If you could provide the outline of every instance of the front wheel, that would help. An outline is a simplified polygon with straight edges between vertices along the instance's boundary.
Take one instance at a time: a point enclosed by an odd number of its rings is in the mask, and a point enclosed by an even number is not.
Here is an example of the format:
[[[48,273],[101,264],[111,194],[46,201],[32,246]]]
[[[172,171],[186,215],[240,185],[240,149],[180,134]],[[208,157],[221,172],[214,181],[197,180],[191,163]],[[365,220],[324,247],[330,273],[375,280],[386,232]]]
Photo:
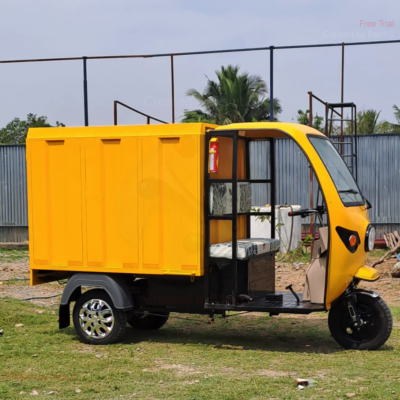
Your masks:
[[[393,324],[390,310],[386,303],[379,297],[373,297],[361,293],[357,293],[357,306],[359,315],[363,323],[361,327],[355,327],[347,306],[346,301],[339,301],[333,305],[329,313],[328,320],[329,329],[336,342],[345,349],[374,350],[379,349],[388,339],[391,333]]]

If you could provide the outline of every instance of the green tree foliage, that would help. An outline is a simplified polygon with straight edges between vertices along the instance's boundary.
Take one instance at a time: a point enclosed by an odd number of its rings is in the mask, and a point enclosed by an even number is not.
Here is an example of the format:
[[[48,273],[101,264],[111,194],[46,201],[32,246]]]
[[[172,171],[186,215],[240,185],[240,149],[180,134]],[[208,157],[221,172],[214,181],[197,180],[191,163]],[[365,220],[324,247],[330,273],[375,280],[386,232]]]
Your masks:
[[[357,113],[357,134],[372,134],[380,132],[380,126],[378,122],[379,117],[381,112],[373,109],[369,109],[367,110],[361,111]]]
[[[200,122],[205,123],[215,124],[215,121],[207,118],[207,115],[201,110],[195,110],[191,111],[186,111],[184,112],[184,116],[181,122],[188,123],[196,123]]]
[[[221,69],[216,71],[217,81],[208,79],[206,87],[202,93],[194,89],[188,89],[187,95],[195,98],[198,102],[200,106],[201,110],[186,111],[183,122],[192,122],[196,114],[205,121],[213,121],[217,124],[222,125],[239,122],[247,122],[269,120],[270,103],[268,98],[264,97],[268,94],[267,83],[259,76],[246,73],[239,74],[240,67],[229,65],[226,67],[222,66]],[[275,119],[282,109],[278,99],[274,99],[274,113]],[[189,113],[190,118],[186,118],[187,113]]]
[[[43,116],[38,117],[36,114],[28,114],[26,120],[20,120],[19,118],[15,118],[7,124],[4,128],[0,129],[0,144],[25,144],[25,142],[28,131],[29,128],[44,127],[52,127],[52,125],[47,121],[47,117]],[[55,126],[60,127],[64,127],[65,125],[57,121]]]
[[[399,125],[400,123],[400,110],[398,106],[397,105],[393,105],[394,114],[396,119],[398,123]]]
[[[395,105],[393,105],[394,115],[395,118],[397,123],[391,123],[387,121],[385,121],[381,122],[379,126],[380,132],[385,133],[400,133],[400,108]]]
[[[364,110],[357,113],[357,134],[365,135],[366,134],[389,133],[400,133],[400,109],[395,105],[393,105],[394,115],[397,123],[391,123],[387,121],[379,121],[379,117],[381,112],[373,109]],[[344,132],[346,135],[351,133],[351,127],[350,122],[347,122]]]
[[[303,111],[298,109],[298,113],[296,117],[299,124],[310,126],[310,123],[309,110]],[[313,127],[321,132],[324,132],[324,126],[323,124],[324,118],[316,114],[317,115],[313,116],[313,121],[312,125]]]

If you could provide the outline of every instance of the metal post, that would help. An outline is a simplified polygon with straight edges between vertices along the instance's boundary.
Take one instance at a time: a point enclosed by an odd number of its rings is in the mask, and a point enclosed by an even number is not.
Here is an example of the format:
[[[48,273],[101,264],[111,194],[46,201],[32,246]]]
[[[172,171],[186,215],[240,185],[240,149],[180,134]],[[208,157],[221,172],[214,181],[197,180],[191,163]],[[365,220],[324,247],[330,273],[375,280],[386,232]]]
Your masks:
[[[341,79],[341,103],[345,102],[344,101],[344,48],[345,44],[346,43],[342,42],[342,60]],[[341,143],[340,148],[340,153],[342,156],[343,152],[343,140],[344,142],[343,135],[343,118],[344,118],[343,114],[344,110],[342,106],[341,111],[341,120],[342,118],[341,125],[341,132],[340,139]]]
[[[355,151],[356,156],[355,159],[355,179],[357,182],[358,176],[358,158],[357,139],[357,109],[355,104],[353,104],[354,108],[354,127],[355,125],[354,132]]]
[[[232,170],[232,305],[236,305],[237,285],[237,189],[238,185],[237,178],[238,152],[238,133],[236,130],[233,135],[233,147]]]
[[[271,173],[270,177],[271,181],[271,232],[271,238],[275,238],[276,228],[276,217],[275,213],[276,205],[276,180],[275,157],[275,139],[271,137],[270,142],[270,169]]]
[[[310,209],[313,209],[313,171],[310,163],[309,177],[310,181],[309,183],[310,201]],[[312,97],[312,92],[309,92],[309,126],[311,127],[313,126]],[[312,213],[310,216],[310,232],[312,236],[314,229],[314,219]]]
[[[89,126],[88,113],[88,97],[87,78],[87,58],[85,55],[83,58],[83,78],[84,98],[84,112],[85,126]]]
[[[204,249],[203,247],[204,257],[204,293],[205,303],[210,303],[210,266],[209,262],[210,258],[210,229],[211,225],[209,216],[210,212],[210,184],[211,186],[210,178],[210,174],[208,170],[208,159],[209,155],[208,151],[204,151],[204,205],[203,209],[204,221]],[[205,139],[205,148],[208,149],[209,144],[211,137],[210,132],[206,130]]]
[[[328,131],[328,118],[329,114],[328,103],[327,101],[325,104],[325,136],[329,136]]]
[[[114,124],[116,127],[117,123],[117,103],[119,102],[115,101],[114,102]]]
[[[274,48],[272,45],[270,48],[270,121],[273,122],[274,120],[274,114],[273,87],[273,52]]]
[[[171,86],[172,104],[172,123],[175,123],[175,106],[174,87],[174,66],[173,55],[171,55]]]
[[[148,115],[147,120],[147,124],[150,124],[150,118]]]

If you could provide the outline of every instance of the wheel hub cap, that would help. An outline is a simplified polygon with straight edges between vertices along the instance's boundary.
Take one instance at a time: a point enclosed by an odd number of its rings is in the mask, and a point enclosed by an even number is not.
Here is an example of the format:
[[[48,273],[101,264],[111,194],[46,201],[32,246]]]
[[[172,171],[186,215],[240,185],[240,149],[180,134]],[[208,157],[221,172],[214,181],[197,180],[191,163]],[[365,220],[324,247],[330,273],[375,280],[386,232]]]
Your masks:
[[[85,333],[87,337],[94,339],[103,339],[110,335],[114,327],[114,316],[112,308],[104,300],[96,299],[92,299],[83,304],[79,314],[79,322],[80,326]]]

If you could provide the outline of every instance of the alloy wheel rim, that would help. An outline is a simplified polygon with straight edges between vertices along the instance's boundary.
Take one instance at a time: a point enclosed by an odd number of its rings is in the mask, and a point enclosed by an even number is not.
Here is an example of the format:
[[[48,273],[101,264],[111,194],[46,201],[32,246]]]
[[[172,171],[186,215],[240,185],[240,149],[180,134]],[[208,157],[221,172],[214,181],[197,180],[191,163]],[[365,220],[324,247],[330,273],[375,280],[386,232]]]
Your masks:
[[[104,339],[110,335],[114,327],[115,320],[113,311],[109,304],[103,300],[99,299],[92,299],[84,303],[79,312],[79,323],[81,328],[87,337],[96,340]]]

